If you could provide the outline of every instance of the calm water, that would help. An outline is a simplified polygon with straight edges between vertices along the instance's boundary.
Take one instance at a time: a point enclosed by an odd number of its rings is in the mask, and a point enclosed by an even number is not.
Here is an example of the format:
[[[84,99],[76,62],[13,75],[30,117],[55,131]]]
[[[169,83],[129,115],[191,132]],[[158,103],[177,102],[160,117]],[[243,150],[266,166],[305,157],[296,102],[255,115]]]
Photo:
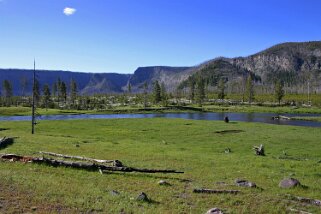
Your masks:
[[[177,118],[199,120],[223,120],[225,116],[229,117],[230,121],[260,122],[265,123],[281,125],[308,126],[306,127],[321,127],[321,122],[307,121],[283,120],[272,120],[272,116],[278,116],[278,114],[272,113],[159,113],[155,114],[105,114],[99,115],[91,114],[69,115],[48,115],[37,117],[37,120],[62,120],[85,119],[107,119],[130,118]],[[0,116],[0,121],[26,121],[31,120],[31,116]],[[282,114],[282,115],[291,117],[298,116],[321,116],[321,115],[311,114]]]

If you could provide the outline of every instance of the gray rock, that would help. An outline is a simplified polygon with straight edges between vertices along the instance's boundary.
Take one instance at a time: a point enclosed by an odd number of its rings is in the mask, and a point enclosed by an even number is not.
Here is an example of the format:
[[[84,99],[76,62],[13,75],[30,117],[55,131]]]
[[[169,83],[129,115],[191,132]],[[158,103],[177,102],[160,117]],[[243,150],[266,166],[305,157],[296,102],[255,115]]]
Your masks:
[[[160,185],[167,186],[171,186],[171,184],[164,180],[161,180],[157,183]]]
[[[296,186],[300,186],[301,185],[299,181],[297,179],[291,178],[287,178],[289,179],[284,179],[279,183],[279,187],[284,188],[291,188]]]
[[[208,214],[225,214],[218,208],[213,208],[209,210],[205,213]]]
[[[138,201],[142,201],[149,202],[150,200],[147,195],[146,193],[142,192],[141,192],[136,199]]]
[[[238,187],[239,186],[248,187],[255,188],[257,187],[255,183],[245,180],[237,179],[236,178],[235,183]]]

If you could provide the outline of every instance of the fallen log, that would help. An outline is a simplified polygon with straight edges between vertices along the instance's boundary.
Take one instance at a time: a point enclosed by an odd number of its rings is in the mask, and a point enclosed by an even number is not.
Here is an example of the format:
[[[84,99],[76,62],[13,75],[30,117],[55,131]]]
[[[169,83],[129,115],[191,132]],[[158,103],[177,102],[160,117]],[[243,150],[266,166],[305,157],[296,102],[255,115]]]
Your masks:
[[[32,162],[33,158],[33,157],[26,156],[22,156],[14,154],[0,154],[0,158],[5,160],[14,161],[28,162]]]
[[[76,159],[80,160],[93,162],[100,163],[111,163],[115,166],[120,167],[124,165],[118,160],[103,160],[90,158],[79,156],[73,156],[61,154],[50,152],[45,152],[41,151],[38,153],[43,154],[53,156],[65,158],[70,159]]]
[[[56,167],[61,166],[74,168],[90,170],[108,171],[130,172],[134,172],[153,173],[185,173],[174,170],[169,170],[149,169],[140,169],[132,167],[123,167],[109,166],[93,163],[79,162],[65,161],[46,158],[42,157],[44,158],[35,158],[34,157],[33,162],[43,164],[45,164]]]
[[[6,138],[6,136],[0,139],[0,143],[2,143]]]
[[[302,197],[299,196],[287,195],[289,199],[290,198],[292,200],[298,201],[304,203],[310,204],[318,206],[321,206],[321,200],[314,199]]]
[[[196,193],[200,193],[215,194],[236,194],[241,192],[238,190],[222,190],[206,189],[194,189],[193,192]]]

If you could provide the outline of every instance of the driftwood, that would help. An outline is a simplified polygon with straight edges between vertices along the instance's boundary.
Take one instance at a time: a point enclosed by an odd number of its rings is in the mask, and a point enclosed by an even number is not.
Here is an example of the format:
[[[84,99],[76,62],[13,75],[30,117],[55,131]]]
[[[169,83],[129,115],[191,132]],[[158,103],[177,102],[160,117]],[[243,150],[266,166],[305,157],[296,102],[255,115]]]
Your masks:
[[[5,142],[6,137],[6,136],[0,139],[0,145],[4,140]]]
[[[215,194],[236,194],[240,192],[239,190],[221,190],[205,189],[194,189],[193,192],[196,193],[200,193]]]
[[[61,154],[50,152],[45,152],[41,151],[38,153],[43,154],[53,156],[65,158],[70,159],[76,159],[80,160],[93,162],[100,163],[112,163],[114,166],[121,167],[124,165],[118,160],[103,160],[90,158],[79,156],[73,156]]]
[[[68,167],[79,169],[82,169],[94,171],[96,170],[102,173],[105,171],[109,171],[130,172],[155,173],[185,173],[183,172],[182,172],[170,169],[161,170],[159,169],[142,169],[131,167],[108,166],[106,165],[89,162],[85,162],[77,161],[79,162],[67,161],[59,160],[42,157],[33,157],[23,156],[12,154],[0,154],[0,158],[4,160],[15,161],[27,162],[31,162],[41,164],[45,164],[50,166],[59,167],[59,166]]]
[[[109,166],[93,163],[79,162],[65,161],[52,159],[46,158],[42,157],[44,158],[35,158],[34,157],[33,162],[37,163],[41,163],[57,167],[58,166],[62,166],[75,168],[82,169],[91,170],[108,171],[132,172],[156,173],[185,173],[174,170],[168,170],[148,169],[141,169],[130,167],[123,167]]]
[[[300,202],[314,205],[319,206],[321,206],[321,200],[314,199],[302,197],[299,196],[287,195],[291,200],[295,200]]]
[[[30,162],[35,158],[27,156],[22,156],[14,154],[0,154],[0,158],[5,160],[14,161],[29,162]]]
[[[262,144],[259,146],[254,146],[253,149],[254,150],[256,155],[263,156],[265,156],[264,147]]]
[[[300,214],[312,214],[312,213],[300,210],[299,210],[292,208],[287,209],[292,212],[294,212]]]

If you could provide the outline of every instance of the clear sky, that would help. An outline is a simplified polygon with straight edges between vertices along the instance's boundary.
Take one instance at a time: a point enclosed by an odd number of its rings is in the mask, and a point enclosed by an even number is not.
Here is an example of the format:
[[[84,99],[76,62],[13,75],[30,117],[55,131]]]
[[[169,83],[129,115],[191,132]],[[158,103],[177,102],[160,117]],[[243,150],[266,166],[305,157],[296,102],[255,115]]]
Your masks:
[[[38,69],[44,69],[92,72],[106,72],[133,73],[136,68],[140,66],[165,65],[172,66],[191,66],[219,56],[233,57],[249,55],[278,43],[290,41],[304,41],[321,40],[321,0],[0,0],[0,68],[33,68],[33,58],[36,57]]]

